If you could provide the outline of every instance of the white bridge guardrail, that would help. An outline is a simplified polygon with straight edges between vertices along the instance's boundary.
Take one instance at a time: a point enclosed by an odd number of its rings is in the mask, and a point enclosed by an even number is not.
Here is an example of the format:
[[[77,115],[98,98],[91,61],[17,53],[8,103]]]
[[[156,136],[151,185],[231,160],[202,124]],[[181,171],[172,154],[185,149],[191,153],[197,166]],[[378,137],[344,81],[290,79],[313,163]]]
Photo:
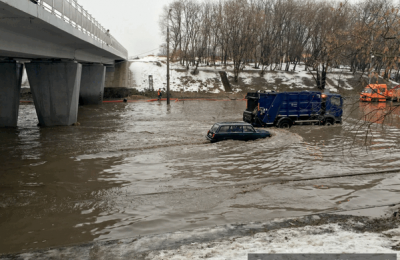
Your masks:
[[[101,26],[99,22],[94,19],[82,6],[78,4],[76,0],[26,0],[35,3],[42,7],[46,10],[58,17],[84,33],[97,40],[102,42],[124,54],[126,58],[128,54],[127,50],[113,37],[109,33],[105,28]]]

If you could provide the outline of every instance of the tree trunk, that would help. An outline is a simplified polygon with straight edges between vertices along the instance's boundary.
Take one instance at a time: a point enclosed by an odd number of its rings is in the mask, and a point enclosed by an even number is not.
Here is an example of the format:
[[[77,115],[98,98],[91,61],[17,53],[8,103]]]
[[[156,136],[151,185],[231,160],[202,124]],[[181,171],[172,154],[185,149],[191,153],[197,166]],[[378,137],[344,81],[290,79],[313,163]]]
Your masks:
[[[232,92],[232,91],[227,75],[225,71],[219,71],[219,72],[221,79],[222,82],[225,89],[225,92]]]
[[[297,57],[294,63],[294,66],[293,71],[295,71],[298,61]]]
[[[325,89],[326,83],[326,78],[327,70],[328,66],[324,66],[324,65],[322,66],[321,85],[320,89],[323,90]]]
[[[321,78],[319,68],[317,68],[316,71],[316,78],[317,88],[320,89],[321,89]]]
[[[199,58],[196,64],[195,68],[192,73],[194,76],[197,72],[198,67],[200,60]]]

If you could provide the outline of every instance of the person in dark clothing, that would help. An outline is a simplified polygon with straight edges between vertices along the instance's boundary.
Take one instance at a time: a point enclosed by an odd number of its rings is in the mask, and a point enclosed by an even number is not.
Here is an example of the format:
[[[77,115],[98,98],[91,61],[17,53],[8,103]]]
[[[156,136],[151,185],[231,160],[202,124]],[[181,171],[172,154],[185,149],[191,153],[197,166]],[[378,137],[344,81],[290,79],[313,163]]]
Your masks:
[[[159,89],[158,92],[158,100],[161,100],[162,94],[161,89]]]

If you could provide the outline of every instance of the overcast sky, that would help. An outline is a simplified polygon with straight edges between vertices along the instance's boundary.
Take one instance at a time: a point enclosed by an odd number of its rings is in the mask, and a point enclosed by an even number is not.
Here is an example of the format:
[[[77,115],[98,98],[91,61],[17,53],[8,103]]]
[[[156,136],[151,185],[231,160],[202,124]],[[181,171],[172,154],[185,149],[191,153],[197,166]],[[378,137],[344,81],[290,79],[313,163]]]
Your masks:
[[[129,51],[129,56],[133,56],[158,48],[163,41],[158,24],[159,16],[162,11],[162,7],[173,0],[78,0],[79,5],[80,4],[102,24],[106,29],[110,29],[110,33]]]

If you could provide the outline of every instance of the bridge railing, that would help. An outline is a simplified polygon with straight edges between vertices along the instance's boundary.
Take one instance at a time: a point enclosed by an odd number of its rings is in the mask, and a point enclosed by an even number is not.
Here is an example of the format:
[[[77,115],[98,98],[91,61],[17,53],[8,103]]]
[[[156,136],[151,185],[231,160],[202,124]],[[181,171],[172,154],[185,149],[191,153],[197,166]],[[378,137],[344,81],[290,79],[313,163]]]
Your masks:
[[[110,35],[109,31],[104,28],[101,24],[80,5],[78,4],[76,0],[27,0],[37,4],[42,7],[46,10],[58,17],[84,33],[97,40],[121,52],[127,57],[128,52],[115,38]]]

